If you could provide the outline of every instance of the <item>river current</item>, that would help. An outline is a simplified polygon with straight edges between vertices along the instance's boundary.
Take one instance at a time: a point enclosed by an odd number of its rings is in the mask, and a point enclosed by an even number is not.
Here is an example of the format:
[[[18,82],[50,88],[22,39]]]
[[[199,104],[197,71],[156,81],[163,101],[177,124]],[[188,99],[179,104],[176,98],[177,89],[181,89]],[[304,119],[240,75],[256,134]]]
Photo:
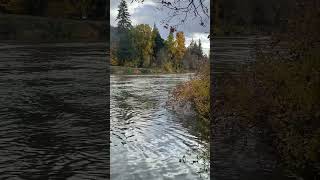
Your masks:
[[[107,86],[106,80],[107,74],[106,45],[102,43],[29,44],[1,43],[0,48],[0,155],[0,179],[107,179],[109,167],[109,155],[107,127],[108,122],[107,101]]]
[[[208,179],[208,171],[203,171],[205,161],[199,157],[205,150],[205,143],[199,138],[199,134],[194,127],[197,121],[193,115],[189,114],[179,115],[166,106],[170,91],[177,85],[190,79],[191,74],[173,74],[171,75],[149,75],[127,76],[111,76],[111,97],[110,95],[111,118],[111,179],[117,180],[142,179],[179,179],[183,180]]]

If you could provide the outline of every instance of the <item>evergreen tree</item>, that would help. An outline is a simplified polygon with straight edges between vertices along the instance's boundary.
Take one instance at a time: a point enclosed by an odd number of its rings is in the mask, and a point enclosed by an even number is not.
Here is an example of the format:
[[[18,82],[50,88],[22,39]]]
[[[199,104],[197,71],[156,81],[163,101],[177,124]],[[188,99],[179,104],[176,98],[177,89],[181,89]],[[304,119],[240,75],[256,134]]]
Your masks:
[[[199,38],[198,45],[192,38],[192,40],[185,53],[182,61],[185,68],[193,70],[197,69],[200,64],[201,64],[204,59],[204,55],[203,53],[201,40]]]
[[[197,54],[199,57],[203,57],[203,53],[201,41],[199,38],[197,50]]]
[[[190,44],[189,49],[191,54],[196,55],[198,50],[198,46],[196,42],[192,39],[191,43]]]
[[[164,47],[164,40],[161,36],[158,29],[154,23],[154,27],[152,32],[153,46],[153,52],[155,61],[159,60],[158,59],[157,55],[158,55],[160,50]],[[159,62],[157,62],[155,63],[159,65]]]
[[[117,52],[117,57],[119,65],[124,65],[125,63],[133,60],[135,55],[135,49],[133,45],[131,35],[130,37],[129,33],[123,33],[119,35],[120,37],[119,42],[119,46]]]
[[[174,56],[176,52],[175,50],[176,44],[173,33],[171,30],[170,32],[166,41],[165,40],[165,45],[168,50],[168,53],[169,59],[173,60],[174,58]]]
[[[132,26],[131,24],[130,15],[128,11],[128,7],[126,2],[125,0],[121,0],[121,1],[118,7],[119,8],[118,11],[117,19],[115,20],[119,20],[117,26],[118,24],[118,28],[120,32],[123,31],[129,30]]]
[[[128,8],[125,0],[121,0],[121,1],[118,7],[118,14],[117,18],[118,22],[119,40],[119,45],[117,53],[117,57],[120,65],[124,65],[126,61],[127,62],[131,61],[134,59],[135,53],[131,35],[130,34],[130,30],[132,26],[131,24],[130,15],[128,11]]]
[[[193,37],[188,48],[191,49],[192,46],[193,48],[195,41],[194,43]]]

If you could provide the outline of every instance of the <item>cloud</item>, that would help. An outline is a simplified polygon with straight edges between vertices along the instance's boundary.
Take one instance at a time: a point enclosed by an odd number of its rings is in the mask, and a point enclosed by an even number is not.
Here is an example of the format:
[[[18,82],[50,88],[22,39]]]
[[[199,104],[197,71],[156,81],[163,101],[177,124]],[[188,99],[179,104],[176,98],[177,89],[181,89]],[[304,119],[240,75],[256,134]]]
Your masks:
[[[167,9],[163,8],[160,2],[162,0],[145,0],[144,3],[139,3],[135,2],[131,3],[132,0],[127,0],[128,8],[129,12],[131,16],[131,20],[133,25],[142,24],[148,24],[152,27],[155,22],[160,32],[161,36],[165,39],[169,33],[168,29],[164,28],[161,21],[165,19],[169,16],[172,11]],[[190,43],[192,38],[195,40],[201,39],[203,48],[205,53],[207,54],[209,53],[210,43],[208,37],[210,30],[210,23],[208,18],[206,27],[201,26],[199,18],[194,18],[190,13],[189,17],[185,23],[177,27],[177,31],[184,31],[186,38],[186,46]],[[111,18],[110,24],[115,27],[117,23],[116,21],[116,17],[118,13],[118,6],[121,0],[111,0],[110,5],[110,12]],[[210,0],[205,0],[204,3],[209,7]],[[178,18],[170,22],[177,25]]]
[[[189,46],[192,40],[196,41],[198,44],[199,39],[201,40],[202,48],[203,48],[203,52],[208,55],[209,55],[210,45],[210,39],[209,41],[208,36],[209,34],[207,33],[191,33],[187,35],[186,36],[186,46]]]
[[[138,18],[134,17],[135,14],[141,12],[142,12],[146,9],[152,9],[149,7],[156,7],[157,5],[157,3],[152,0],[146,1],[142,3],[134,2],[131,1],[133,0],[126,0],[128,7],[129,14],[131,15],[131,20],[133,25],[139,24],[139,16]],[[118,5],[120,4],[120,0],[111,0],[110,5],[110,22],[112,26],[116,26],[117,22],[116,23],[116,19],[118,12]],[[145,6],[148,6],[148,8],[145,8]]]

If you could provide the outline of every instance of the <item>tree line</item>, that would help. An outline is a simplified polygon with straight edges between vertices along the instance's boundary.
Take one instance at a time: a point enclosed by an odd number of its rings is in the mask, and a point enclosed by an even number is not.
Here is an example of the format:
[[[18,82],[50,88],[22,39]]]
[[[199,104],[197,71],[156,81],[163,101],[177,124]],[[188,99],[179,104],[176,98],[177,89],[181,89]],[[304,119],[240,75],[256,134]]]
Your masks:
[[[62,17],[66,18],[79,19],[105,19],[106,15],[106,6],[107,1],[103,0],[66,0],[62,1],[58,0],[0,0],[0,13],[17,14],[31,15],[38,16]]]
[[[292,0],[271,0],[267,1],[261,0],[240,0],[242,1],[234,0],[214,0],[213,11],[214,27],[216,31],[230,31],[230,33],[237,31],[241,32],[242,31],[256,30],[263,31],[269,31],[280,30],[285,27],[287,22],[287,17],[291,14],[294,7],[294,4]]]
[[[117,28],[114,30],[118,37],[116,40],[112,40],[115,37],[111,37],[111,63],[112,65],[136,67],[141,68],[158,68],[170,72],[176,72],[184,69],[195,70],[203,62],[207,60],[207,58],[203,52],[200,38],[198,42],[192,41],[188,47],[185,46],[185,36],[183,31],[177,31],[173,27],[169,28],[169,34],[166,40],[162,38],[156,25],[152,28],[147,24],[140,24],[136,26],[132,26],[126,1],[122,0],[119,5],[117,20],[118,21]]]

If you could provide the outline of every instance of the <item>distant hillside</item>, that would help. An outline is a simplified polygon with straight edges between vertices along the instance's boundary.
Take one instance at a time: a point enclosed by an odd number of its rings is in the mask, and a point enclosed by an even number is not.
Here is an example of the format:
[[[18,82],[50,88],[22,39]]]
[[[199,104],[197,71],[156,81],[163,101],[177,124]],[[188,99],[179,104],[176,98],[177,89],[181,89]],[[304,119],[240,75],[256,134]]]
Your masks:
[[[106,22],[102,21],[77,20],[73,20],[60,18],[51,18],[31,16],[20,15],[16,15],[0,14],[0,39],[3,40],[35,41],[56,42],[71,42],[94,41],[107,41],[107,26]]]
[[[91,0],[87,1],[73,0],[0,0],[0,13],[10,14],[29,15],[45,17],[55,17],[75,19],[84,19],[99,20],[106,19],[107,11],[106,4],[107,6],[107,1],[103,0]]]
[[[273,32],[280,29],[287,24],[286,23],[287,18],[293,9],[293,1],[289,0],[268,0],[270,1],[260,0],[216,0],[213,5],[214,9],[213,17],[215,26],[213,26],[214,30],[217,34],[223,34],[227,35],[236,34],[250,34],[254,32]]]

